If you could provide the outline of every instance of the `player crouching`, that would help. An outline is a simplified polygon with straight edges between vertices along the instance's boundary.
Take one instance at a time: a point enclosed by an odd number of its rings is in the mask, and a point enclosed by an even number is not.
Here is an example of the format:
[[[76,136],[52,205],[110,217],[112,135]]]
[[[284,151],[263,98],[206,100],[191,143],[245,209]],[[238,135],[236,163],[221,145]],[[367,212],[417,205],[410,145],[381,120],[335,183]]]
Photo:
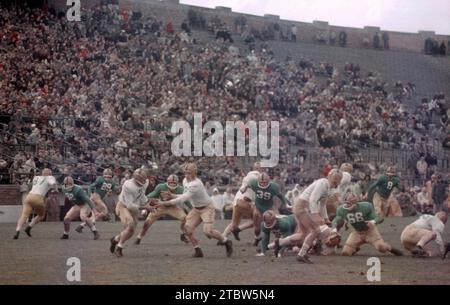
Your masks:
[[[368,243],[375,247],[381,253],[389,252],[397,256],[404,255],[401,251],[390,246],[389,244],[385,243],[376,225],[377,224],[382,222],[382,218],[376,215],[375,211],[371,203],[367,202],[358,202],[358,197],[349,191],[344,197],[344,205],[337,209],[336,216],[333,222],[333,227],[337,232],[343,226],[345,222],[349,223],[354,229],[350,234],[345,244],[341,254],[344,256],[351,256],[355,254],[363,244]]]
[[[64,180],[62,190],[63,193],[69,202],[72,206],[70,210],[66,214],[64,218],[64,231],[63,235],[61,239],[69,239],[70,222],[79,217],[82,221],[86,223],[91,230],[94,235],[94,240],[97,240],[99,238],[99,234],[96,229],[95,225],[89,217],[91,211],[94,211],[94,206],[87,195],[85,191],[79,186],[74,184],[74,180],[70,177],[66,177]]]

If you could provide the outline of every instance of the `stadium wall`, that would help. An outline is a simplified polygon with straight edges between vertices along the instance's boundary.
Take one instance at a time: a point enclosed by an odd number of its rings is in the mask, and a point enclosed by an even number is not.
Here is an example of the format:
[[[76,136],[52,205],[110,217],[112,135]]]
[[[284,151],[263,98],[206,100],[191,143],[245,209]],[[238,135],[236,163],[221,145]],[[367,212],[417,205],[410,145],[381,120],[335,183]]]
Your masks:
[[[20,186],[16,185],[0,185],[0,223],[12,223],[16,222],[20,215],[21,211],[21,199]]]
[[[336,32],[336,46],[338,43],[338,36],[341,31],[347,32],[347,46],[357,48],[363,47],[363,39],[368,38],[371,46],[375,32],[381,34],[382,29],[378,27],[367,26],[362,29],[345,27],[330,25],[325,21],[315,21],[311,23],[300,22],[280,19],[280,17],[276,15],[267,14],[263,16],[258,16],[233,12],[231,8],[223,7],[217,7],[214,9],[182,4],[177,0],[165,0],[161,1],[153,0],[119,0],[121,8],[137,11],[141,11],[145,15],[152,15],[160,19],[173,22],[174,26],[178,29],[183,20],[187,19],[187,11],[192,8],[202,13],[207,21],[211,18],[217,16],[230,27],[233,27],[235,18],[240,15],[246,17],[249,26],[260,29],[272,23],[276,22],[283,28],[295,24],[297,27],[297,40],[305,42],[317,42],[317,35],[323,33],[327,38],[331,32]],[[432,31],[420,31],[417,33],[407,33],[388,31],[389,37],[390,50],[398,50],[423,53],[424,49],[424,43],[426,38],[433,38],[440,43],[444,41],[447,47],[450,40],[450,35],[439,35]],[[48,0],[49,6],[61,10],[67,10],[66,1],[56,0]],[[99,5],[101,0],[81,0],[81,8],[91,8]]]

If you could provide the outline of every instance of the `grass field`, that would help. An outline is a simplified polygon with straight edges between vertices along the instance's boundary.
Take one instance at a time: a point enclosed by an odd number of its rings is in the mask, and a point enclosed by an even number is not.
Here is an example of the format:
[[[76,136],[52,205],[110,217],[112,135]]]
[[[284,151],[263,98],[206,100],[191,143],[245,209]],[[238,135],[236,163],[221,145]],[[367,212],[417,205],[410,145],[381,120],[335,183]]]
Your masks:
[[[234,252],[231,258],[226,258],[224,247],[216,246],[216,241],[206,239],[201,232],[201,226],[197,230],[197,234],[201,239],[202,248],[205,254],[205,258],[192,258],[193,248],[179,241],[179,223],[175,221],[159,221],[152,227],[140,246],[135,246],[131,240],[124,251],[124,257],[118,258],[109,253],[109,238],[121,230],[121,223],[99,223],[97,226],[101,235],[99,240],[92,240],[92,234],[87,231],[80,235],[72,230],[69,240],[59,240],[63,228],[62,223],[41,223],[33,229],[31,238],[22,233],[19,240],[12,240],[15,224],[0,224],[0,284],[73,284],[66,279],[66,274],[70,266],[66,265],[68,257],[78,257],[81,262],[81,284],[216,284],[337,284],[373,284],[367,280],[366,273],[369,268],[366,264],[369,257],[377,256],[381,261],[381,281],[376,284],[450,284],[450,257],[443,261],[439,258],[416,259],[407,254],[403,258],[380,254],[368,245],[364,245],[356,257],[341,257],[337,255],[325,257],[313,256],[314,265],[304,265],[296,262],[294,253],[277,259],[270,255],[263,257],[255,257],[256,248],[251,245],[253,235],[251,230],[241,232],[241,242],[233,240]],[[400,248],[400,232],[413,218],[390,218],[378,227],[386,241],[395,247]],[[216,224],[217,228],[222,231],[229,221],[220,220]],[[447,227],[444,239],[449,240],[450,231]],[[344,238],[348,235],[349,231],[343,233]]]

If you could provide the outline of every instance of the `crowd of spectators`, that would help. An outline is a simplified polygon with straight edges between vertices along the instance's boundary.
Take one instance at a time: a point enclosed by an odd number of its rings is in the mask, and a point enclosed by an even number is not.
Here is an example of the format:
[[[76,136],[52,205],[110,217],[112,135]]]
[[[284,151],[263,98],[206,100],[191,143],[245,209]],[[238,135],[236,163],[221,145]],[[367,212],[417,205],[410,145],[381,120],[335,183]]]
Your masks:
[[[186,158],[176,158],[170,153],[172,121],[182,119],[192,123],[194,112],[202,112],[204,121],[280,121],[280,166],[270,171],[272,177],[283,185],[308,182],[317,176],[306,171],[307,151],[317,149],[320,166],[346,161],[357,162],[359,147],[396,148],[418,152],[413,169],[423,153],[424,160],[434,158],[427,144],[448,140],[449,128],[449,109],[444,95],[440,93],[416,109],[409,109],[406,102],[414,93],[414,84],[397,82],[393,87],[384,82],[376,72],[363,73],[358,65],[349,62],[342,68],[323,62],[313,62],[307,59],[278,61],[265,46],[247,52],[220,35],[217,40],[199,42],[191,36],[191,28],[211,27],[215,33],[224,32],[224,25],[219,18],[205,21],[203,16],[190,16],[179,28],[170,20],[163,20],[120,9],[116,6],[107,5],[83,12],[82,22],[68,22],[64,16],[53,11],[18,7],[12,10],[0,7],[0,97],[1,149],[0,172],[2,182],[23,183],[37,169],[50,165],[57,177],[70,173],[79,183],[88,184],[106,167],[113,167],[118,182],[129,176],[130,170],[142,165],[154,170],[154,174],[162,176],[177,172]],[[234,157],[197,158],[202,177],[217,186],[238,185],[250,162]],[[361,178],[372,171],[370,164],[360,164]],[[247,24],[241,19],[235,26],[245,33]],[[291,27],[291,40],[297,31]]]

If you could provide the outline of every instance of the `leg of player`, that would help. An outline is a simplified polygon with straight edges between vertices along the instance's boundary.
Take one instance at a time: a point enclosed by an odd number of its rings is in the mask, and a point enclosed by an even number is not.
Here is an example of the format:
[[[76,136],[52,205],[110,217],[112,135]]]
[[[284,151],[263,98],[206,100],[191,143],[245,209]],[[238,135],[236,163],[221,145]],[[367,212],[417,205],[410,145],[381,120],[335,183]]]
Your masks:
[[[241,221],[243,215],[242,214],[242,210],[244,203],[242,199],[237,199],[236,205],[233,207],[232,220],[231,222],[226,228],[222,234],[224,237],[228,237],[230,233],[233,233],[235,239],[239,241],[240,240],[238,227]]]
[[[148,230],[152,225],[153,223],[159,219],[162,215],[162,214],[157,211],[153,212],[155,213],[150,213],[147,217],[142,228],[135,241],[135,244],[138,245],[140,244],[142,239],[146,234]]]
[[[189,241],[186,235],[186,231],[185,227],[186,221],[186,216],[181,220],[180,227],[180,240],[185,243],[189,243]]]
[[[199,241],[195,236],[194,232],[196,228],[201,222],[200,214],[196,208],[193,208],[188,214],[186,218],[185,231],[186,229],[186,235],[190,241],[194,249],[194,252],[193,257],[204,257],[204,255],[200,247],[199,242]]]
[[[411,251],[414,257],[415,256],[428,256],[432,253],[428,253],[428,252],[425,246],[430,242],[436,239],[437,236],[435,232],[429,231],[422,235],[415,248]]]
[[[307,255],[307,254],[309,250],[313,244],[314,240],[319,236],[320,232],[320,223],[317,221],[307,213],[305,213],[306,215],[305,219],[302,221],[302,225],[310,232],[305,236],[305,239],[301,248],[298,254],[297,259],[299,262],[305,263],[312,264]]]
[[[37,196],[28,194],[23,203],[22,213],[19,219],[18,220],[16,228],[16,232],[13,238],[18,239],[21,230],[23,226],[33,211],[33,204],[32,206],[33,201],[35,202],[34,206],[39,206],[40,201],[41,203],[42,198],[33,198]],[[31,226],[29,225],[28,224],[25,230],[26,234],[31,237]],[[39,221],[37,220],[34,222],[36,223]],[[44,212],[45,214],[45,209]]]
[[[255,235],[253,246],[257,247],[262,238],[261,235],[261,224],[263,219],[262,214],[262,213],[255,208],[253,214],[254,231]]]
[[[214,206],[211,204],[206,207],[200,210],[199,213],[201,221],[205,224],[203,226],[203,231],[205,235],[209,238],[213,238],[219,241],[219,245],[224,245],[226,249],[226,254],[229,258],[233,252],[232,243],[227,237],[223,237],[221,233],[214,229],[215,213]]]
[[[89,206],[85,205],[83,207],[82,205],[80,212],[80,216],[81,220],[85,222],[86,224],[91,230],[94,236],[94,240],[96,240],[99,238],[99,234],[95,225],[95,224],[89,216],[89,215],[91,212],[91,210]]]
[[[66,214],[64,218],[64,232],[61,238],[62,239],[69,239],[70,223],[72,221],[81,215],[80,214],[81,209],[79,206],[75,205],[66,213]]]

